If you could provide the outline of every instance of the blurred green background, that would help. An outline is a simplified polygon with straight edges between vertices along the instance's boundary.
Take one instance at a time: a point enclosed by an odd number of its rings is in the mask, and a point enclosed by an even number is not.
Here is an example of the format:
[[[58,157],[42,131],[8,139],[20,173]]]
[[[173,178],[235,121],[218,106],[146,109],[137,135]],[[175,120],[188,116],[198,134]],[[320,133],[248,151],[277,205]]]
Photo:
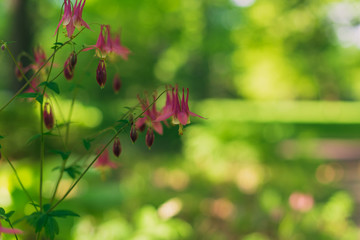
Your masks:
[[[57,98],[65,113],[55,110],[56,121],[62,122],[61,116],[68,111],[75,86],[80,85],[71,128],[72,161],[84,166],[95,153],[87,154],[81,140],[111,125],[136,103],[136,95],[157,90],[161,92],[168,83],[190,88],[190,109],[208,120],[192,118],[192,123],[186,127],[184,136],[178,136],[177,127],[165,128],[163,136],[156,135],[152,150],[148,150],[142,133],[136,143],[132,145],[127,131],[120,135],[124,153],[116,161],[120,166],[117,170],[104,172],[93,169],[59,208],[70,209],[80,214],[80,218],[62,220],[59,239],[89,240],[96,239],[131,239],[135,240],[184,239],[298,240],[302,239],[349,240],[360,238],[359,184],[360,134],[360,3],[356,1],[324,0],[136,0],[87,0],[82,16],[94,31],[87,30],[76,39],[75,49],[95,44],[101,24],[111,24],[113,34],[121,31],[122,43],[132,51],[128,61],[122,60],[108,64],[108,82],[103,90],[98,87],[95,76],[98,60],[91,51],[80,54],[73,81],[68,83],[62,75],[57,81],[62,94]],[[62,0],[2,0],[0,4],[0,38],[6,41],[17,41],[8,46],[17,54],[24,50],[32,56],[33,46],[42,46],[49,57],[55,39],[54,34],[58,21]],[[39,132],[37,103],[16,100],[0,115],[0,130],[2,150],[12,160],[31,195],[37,200],[38,186],[39,140],[28,143],[28,139]],[[6,162],[3,158],[0,162],[0,205],[8,211],[16,210],[14,220],[31,213],[32,209]],[[6,52],[0,52],[0,104],[4,104],[24,82],[19,83],[14,76],[14,65]],[[58,174],[53,168],[61,164],[61,158],[49,150],[62,147],[57,137],[46,136],[45,197],[49,198]],[[60,71],[72,48],[67,46],[56,57],[54,75]],[[121,76],[123,86],[118,94],[113,94],[111,77],[117,72]],[[66,175],[59,193],[64,193],[73,180]],[[102,144],[110,137],[110,133],[97,138],[94,144]],[[23,222],[15,226],[30,232],[30,226]],[[33,235],[26,233],[21,239],[32,239]],[[67,41],[61,30],[59,41]],[[158,108],[165,101],[162,96]],[[14,239],[11,235],[2,239]]]

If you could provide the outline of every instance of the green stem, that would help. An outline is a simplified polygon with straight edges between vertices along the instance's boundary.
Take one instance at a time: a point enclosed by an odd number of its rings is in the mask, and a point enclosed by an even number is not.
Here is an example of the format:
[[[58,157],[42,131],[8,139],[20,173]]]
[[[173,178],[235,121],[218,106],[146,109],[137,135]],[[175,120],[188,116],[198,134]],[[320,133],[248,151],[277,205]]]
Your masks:
[[[7,219],[7,221],[9,224],[12,230],[14,230],[13,225],[11,223],[10,219]],[[17,240],[18,240],[18,238],[16,233],[14,233],[14,235],[16,239]]]
[[[40,103],[40,131],[41,137],[40,142],[41,140],[40,149],[40,177],[39,196],[40,210],[41,212],[43,207],[42,203],[42,199],[43,181],[43,174],[44,156],[44,127],[43,129],[44,121],[43,117],[44,115],[43,109],[43,105],[44,104]],[[46,86],[45,84],[44,91],[45,93]]]
[[[60,199],[47,211],[50,212],[58,206],[69,194],[84,176],[89,170],[99,157],[111,143],[118,135],[122,130],[130,124],[130,122],[129,122],[126,124],[118,130],[115,134],[105,145],[96,156],[88,166],[82,173],[78,178],[71,186],[61,199]],[[142,112],[134,118],[134,121],[144,114],[166,91],[167,90],[165,90]]]
[[[81,33],[85,28],[86,27],[84,27],[71,39],[67,41],[62,45],[54,50],[54,52],[45,62],[38,70],[29,80],[23,87],[18,90],[15,94],[6,104],[1,107],[0,112],[6,108],[23,90],[31,83],[40,72],[52,58],[55,54],[57,52],[63,47],[69,43]],[[16,65],[16,60],[15,63]]]
[[[15,168],[9,159],[3,154],[3,156],[7,161],[11,167],[20,185],[22,189],[29,199],[34,207],[37,212],[38,210],[35,203],[28,192],[25,188]]]

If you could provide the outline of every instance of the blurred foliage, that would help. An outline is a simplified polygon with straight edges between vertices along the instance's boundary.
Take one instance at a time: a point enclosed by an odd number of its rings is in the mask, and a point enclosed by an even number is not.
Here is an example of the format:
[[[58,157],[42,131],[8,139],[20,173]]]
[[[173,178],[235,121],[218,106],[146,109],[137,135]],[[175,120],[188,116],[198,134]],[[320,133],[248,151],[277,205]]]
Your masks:
[[[57,99],[64,112],[56,108],[55,115],[59,122],[68,111],[75,86],[80,85],[71,130],[72,155],[69,160],[84,167],[94,153],[87,154],[81,140],[115,123],[131,107],[136,104],[135,95],[155,90],[162,91],[164,85],[177,83],[182,87],[190,87],[190,109],[208,120],[192,119],[193,123],[185,128],[184,136],[178,136],[176,127],[165,128],[163,136],[156,135],[151,152],[146,149],[143,133],[135,145],[131,144],[127,130],[120,136],[123,152],[118,162],[121,167],[116,171],[104,171],[92,170],[61,206],[76,211],[82,217],[60,221],[61,227],[58,239],[155,239],[206,239],[279,240],[322,239],[347,240],[359,238],[359,193],[352,190],[358,181],[359,138],[360,130],[358,109],[360,96],[359,76],[360,46],[359,30],[360,6],[357,1],[323,0],[272,0],[136,0],[87,0],[83,16],[94,31],[86,31],[76,39],[75,49],[95,44],[101,24],[111,24],[112,31],[121,33],[122,43],[132,51],[128,61],[108,64],[108,81],[104,89],[99,89],[95,79],[97,60],[91,51],[80,54],[75,74],[76,83],[66,81],[62,74],[58,81],[62,95]],[[35,103],[17,100],[1,113],[0,130],[2,148],[14,163],[26,187],[37,200],[39,141],[27,142],[33,135],[38,134],[38,110]],[[62,0],[27,0],[28,10],[33,18],[32,29],[35,35],[31,45],[44,47],[49,57],[54,41],[54,33]],[[32,209],[6,162],[0,160],[0,203],[7,211],[16,210],[15,219],[31,213]],[[47,152],[45,175],[45,197],[49,199],[58,173],[52,169],[61,165],[61,157],[50,151],[57,149],[62,143],[54,136],[46,136]],[[11,59],[3,51],[0,55],[0,103],[4,103],[17,91]],[[0,1],[0,38],[11,41],[12,18],[17,0]],[[57,55],[54,75],[61,69],[72,48],[68,47]],[[121,75],[123,85],[118,95],[113,94],[111,78],[117,72]],[[67,175],[59,190],[59,197],[67,190],[72,180]],[[20,222],[16,227],[26,230],[30,227]],[[32,239],[31,235],[24,234],[21,239]],[[91,144],[103,144],[102,140],[98,139]],[[65,42],[65,37],[61,34],[60,41]],[[100,135],[105,139],[110,133]],[[2,236],[6,240],[13,236]]]

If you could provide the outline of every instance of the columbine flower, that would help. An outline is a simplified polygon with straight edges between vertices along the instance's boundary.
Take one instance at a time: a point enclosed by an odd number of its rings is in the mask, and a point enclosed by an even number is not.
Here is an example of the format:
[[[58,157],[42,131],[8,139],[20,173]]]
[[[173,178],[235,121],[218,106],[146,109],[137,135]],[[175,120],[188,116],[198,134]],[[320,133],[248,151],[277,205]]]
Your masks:
[[[15,73],[16,77],[20,80],[24,77],[23,76],[21,73],[22,70],[23,74],[26,74],[32,67],[32,65],[28,65],[27,67],[23,67],[23,66],[22,62],[18,62],[18,64],[20,68],[20,69],[16,66],[15,69]],[[19,70],[21,69],[21,71]]]
[[[105,167],[116,168],[118,167],[114,162],[110,161],[110,159],[109,154],[107,149],[104,149],[106,150],[102,153],[94,164],[94,167]]]
[[[0,224],[0,235],[1,237],[1,233],[8,234],[22,234],[22,231],[18,229],[16,229],[6,228],[1,225],[1,222]]]
[[[106,82],[107,78],[105,62],[104,60],[100,60],[99,64],[98,65],[96,73],[96,77],[97,81],[101,88],[103,88]]]
[[[120,155],[122,150],[120,141],[118,137],[116,137],[113,144],[113,152],[116,157],[119,157]]]
[[[54,119],[51,107],[49,104],[50,103],[45,103],[43,116],[44,118],[44,123],[47,129],[50,130],[53,128],[54,124]]]
[[[46,60],[46,55],[44,49],[39,46],[36,48],[34,48],[34,55],[35,63],[31,65],[33,70],[36,72],[39,69],[44,65],[47,59]]]
[[[187,91],[186,100],[185,97],[185,91],[183,87],[183,92],[181,102],[180,101],[178,91],[178,86],[175,86],[175,92],[173,87],[172,92],[172,97],[168,93],[167,96],[167,100],[165,105],[162,111],[162,114],[158,117],[157,117],[156,121],[163,121],[171,117],[172,117],[172,123],[174,124],[178,124],[179,126],[179,134],[182,135],[182,126],[190,123],[190,116],[194,116],[199,117],[204,119],[205,118],[194,113],[189,110],[188,101],[189,94],[189,90],[187,87]],[[171,104],[171,109],[170,107]]]
[[[66,27],[68,37],[71,38],[75,29],[75,27],[79,29],[82,25],[83,26],[87,28],[90,29],[89,25],[82,19],[82,13],[86,0],[83,3],[82,0],[79,1],[79,4],[77,0],[76,1],[74,6],[72,10],[71,8],[71,4],[70,0],[64,0],[64,14],[57,27],[55,33],[56,34],[61,24],[63,24],[63,27]]]
[[[113,88],[115,93],[119,93],[118,92],[120,89],[122,85],[120,77],[119,78],[118,74],[115,74],[114,78],[113,79]]]
[[[96,53],[99,58],[104,59],[105,59],[108,54],[112,54],[113,53],[120,56],[125,60],[127,60],[127,57],[130,52],[131,51],[127,48],[121,45],[119,35],[117,35],[114,40],[111,38],[110,27],[109,25],[101,25],[101,28],[99,36],[96,44],[84,49],[83,51],[87,51],[92,49],[96,49]]]
[[[154,102],[151,108],[149,108],[150,104],[148,100],[149,99],[141,99],[138,95],[138,99],[144,112],[144,117],[140,118],[138,118],[135,124],[137,129],[139,129],[141,132],[145,130],[145,126],[151,127],[152,128],[158,133],[161,135],[163,134],[163,128],[161,122],[160,122],[156,119],[160,116],[160,112],[158,112],[156,108],[156,104],[155,99],[156,101],[156,95],[153,95],[153,98]]]

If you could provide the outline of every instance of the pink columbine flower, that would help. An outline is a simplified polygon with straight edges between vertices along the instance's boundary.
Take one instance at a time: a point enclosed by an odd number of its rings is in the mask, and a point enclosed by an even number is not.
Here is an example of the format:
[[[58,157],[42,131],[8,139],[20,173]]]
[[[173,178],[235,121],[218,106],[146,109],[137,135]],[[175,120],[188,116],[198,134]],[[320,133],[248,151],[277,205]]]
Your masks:
[[[144,112],[144,117],[140,118],[138,118],[135,124],[136,128],[140,130],[140,131],[144,131],[145,130],[145,126],[147,126],[154,129],[158,134],[162,135],[163,133],[163,128],[161,122],[157,120],[160,114],[161,113],[157,111],[156,106],[156,102],[153,103],[152,107],[150,108],[149,109],[150,104],[148,100],[149,99],[141,99],[138,95],[138,99]],[[156,95],[153,95],[153,100],[155,101],[156,97]]]
[[[0,235],[1,237],[1,233],[8,234],[22,234],[23,232],[21,230],[17,229],[6,228],[1,225],[1,222],[0,224]]]
[[[104,149],[106,150],[102,153],[94,164],[94,167],[105,167],[116,168],[118,167],[115,163],[110,160],[108,149]]]
[[[127,60],[128,56],[129,53],[130,55],[130,50],[127,48],[121,45],[120,38],[119,34],[113,39],[111,38],[110,27],[109,25],[101,25],[101,30],[96,44],[84,49],[83,51],[87,51],[92,49],[96,49],[96,53],[99,58],[104,59],[105,59],[108,54],[113,54],[113,53],[120,56],[125,60]]]
[[[82,25],[83,26],[89,29],[90,29],[89,25],[82,19],[82,14],[83,10],[86,0],[83,1],[81,0],[80,1],[76,0],[75,4],[72,10],[71,5],[71,4],[70,0],[64,0],[64,13],[56,29],[55,34],[56,34],[61,24],[65,27],[66,27],[68,37],[71,38],[74,32],[75,28],[76,28],[80,29]]]
[[[183,87],[183,90],[181,102],[180,100],[178,92],[178,86],[175,86],[175,92],[173,87],[172,89],[172,93],[171,97],[168,91],[167,96],[166,104],[162,110],[162,114],[156,118],[156,121],[164,121],[169,118],[172,117],[172,123],[174,124],[178,124],[179,126],[179,134],[182,135],[182,126],[190,123],[190,116],[194,116],[199,117],[205,119],[205,118],[194,113],[189,110],[188,101],[189,94],[189,90],[187,87],[187,94],[185,99],[185,91]]]

